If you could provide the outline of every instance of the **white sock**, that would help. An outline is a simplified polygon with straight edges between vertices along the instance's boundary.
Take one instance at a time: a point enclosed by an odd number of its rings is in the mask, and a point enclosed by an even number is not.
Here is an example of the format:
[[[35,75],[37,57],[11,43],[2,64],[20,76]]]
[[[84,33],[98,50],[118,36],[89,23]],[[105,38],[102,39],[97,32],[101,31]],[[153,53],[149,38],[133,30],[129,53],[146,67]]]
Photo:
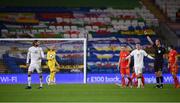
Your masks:
[[[42,87],[43,83],[43,79],[41,77],[40,79],[40,87]]]
[[[141,78],[138,78],[138,87],[140,87],[142,83]]]
[[[31,86],[31,77],[28,76],[28,86]]]

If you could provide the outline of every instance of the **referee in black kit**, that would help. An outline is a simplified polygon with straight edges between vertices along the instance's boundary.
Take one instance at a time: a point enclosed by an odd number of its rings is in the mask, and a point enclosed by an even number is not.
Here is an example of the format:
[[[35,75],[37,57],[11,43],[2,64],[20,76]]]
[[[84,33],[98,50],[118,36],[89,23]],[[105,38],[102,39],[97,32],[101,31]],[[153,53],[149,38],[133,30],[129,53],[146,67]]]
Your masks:
[[[155,44],[153,42],[149,36],[147,36],[147,38],[150,43],[153,47],[155,51],[154,50],[155,57],[154,66],[156,78],[156,83],[157,83],[155,87],[158,88],[163,88],[163,79],[162,72],[164,60],[165,49],[164,46],[163,48],[159,39],[156,39]]]

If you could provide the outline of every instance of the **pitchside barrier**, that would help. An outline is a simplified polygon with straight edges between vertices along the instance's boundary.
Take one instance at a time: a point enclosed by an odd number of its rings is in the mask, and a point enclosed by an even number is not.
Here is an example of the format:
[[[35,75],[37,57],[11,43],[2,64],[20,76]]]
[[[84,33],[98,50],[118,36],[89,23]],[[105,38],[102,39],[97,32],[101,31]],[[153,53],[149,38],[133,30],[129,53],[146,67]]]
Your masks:
[[[121,83],[121,76],[118,74],[87,74],[87,83],[90,84],[108,84]],[[55,80],[57,84],[83,84],[83,72],[80,76],[80,74],[62,74],[58,73],[56,76],[56,80]],[[0,74],[0,84],[26,84],[27,82],[27,74]],[[144,74],[145,79],[145,83],[148,84],[152,84],[156,83],[156,79],[154,74]],[[172,84],[173,82],[173,78],[171,74],[164,74],[164,83],[167,84]],[[32,77],[32,83],[37,84],[35,83],[39,83],[39,79],[38,74],[33,74]],[[47,84],[49,76],[49,74],[43,74],[43,83],[46,84]],[[178,75],[179,81],[180,79],[180,75]]]

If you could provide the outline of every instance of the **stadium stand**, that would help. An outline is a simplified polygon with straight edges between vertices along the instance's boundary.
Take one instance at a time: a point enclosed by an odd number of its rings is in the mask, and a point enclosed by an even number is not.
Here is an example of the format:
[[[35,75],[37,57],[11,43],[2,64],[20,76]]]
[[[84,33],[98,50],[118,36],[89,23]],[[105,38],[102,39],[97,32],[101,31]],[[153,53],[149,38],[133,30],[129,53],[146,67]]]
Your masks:
[[[131,51],[136,43],[141,43],[143,46],[143,48],[149,50],[149,44],[146,39],[146,35],[150,35],[153,40],[157,38],[154,28],[159,26],[159,21],[142,3],[140,6],[140,3],[136,4],[138,0],[130,0],[131,2],[135,2],[133,6],[128,4],[128,1],[126,4],[127,7],[122,8],[110,7],[106,8],[84,7],[79,8],[55,7],[57,8],[51,7],[4,7],[0,8],[1,34],[1,38],[15,38],[13,37],[22,38],[77,38],[87,38],[88,42],[87,46],[88,48],[87,54],[88,54],[87,62],[88,66],[88,73],[115,73],[119,72],[117,68],[119,57],[120,46],[124,44],[128,46]],[[6,65],[12,65],[13,67],[8,68],[15,68],[9,71],[16,72],[24,72],[24,70],[19,67],[20,64],[12,62],[14,60],[23,62],[25,60],[21,59],[12,57],[8,54],[3,54],[3,57],[6,61]],[[144,72],[149,73],[153,73],[153,62],[147,59],[145,66],[146,67]],[[162,71],[168,72],[168,69],[166,68],[167,60]],[[58,62],[62,63],[67,63],[67,61],[61,61],[61,58],[58,58]],[[126,1],[122,0],[122,4],[118,4],[121,6]],[[162,0],[156,0],[156,2],[159,1],[164,1]],[[60,54],[63,52],[57,52]]]
[[[0,63],[0,73],[7,73],[8,71],[7,67],[5,65],[3,60],[1,60]]]
[[[12,40],[11,42],[7,41],[0,41],[0,48],[5,47],[5,50],[1,52],[1,58],[9,70],[10,73],[23,73],[27,72],[26,62],[27,52],[28,48],[31,46],[31,42],[27,42],[15,43],[18,45],[13,45],[15,44]],[[56,54],[57,52],[57,56],[56,58],[59,63],[61,66],[61,72],[69,72],[74,69],[82,70],[83,68],[82,64],[83,62],[83,56],[82,51],[81,49],[83,48],[78,48],[79,44],[80,46],[79,42],[73,42],[73,44],[66,42],[68,43],[64,44],[66,46],[62,46],[60,45],[56,46],[57,49]],[[42,64],[43,72],[49,72],[49,70],[46,64],[47,64],[47,62],[44,57]],[[47,49],[46,47],[43,47],[44,52],[46,57]],[[76,48],[73,47],[75,46]],[[17,42],[16,40],[15,42]]]
[[[177,14],[180,7],[180,1],[178,0],[155,0],[155,4],[159,6],[159,7],[163,12],[163,13],[167,15],[168,18],[169,16],[170,20],[175,21],[176,21],[177,17],[177,15],[175,14]]]
[[[137,32],[134,34],[142,34],[144,33],[139,31],[142,30],[147,30],[147,33],[154,34],[152,29],[147,27],[153,26],[151,25],[157,26],[158,24],[158,20],[144,7],[140,8],[137,8],[128,10],[114,9],[113,8],[99,9],[90,8],[89,10],[82,8],[75,10],[73,8],[71,12],[67,7],[67,9],[63,8],[56,9],[55,13],[50,10],[51,11],[50,13],[38,12],[42,9],[35,11],[31,11],[33,12],[37,12],[39,13],[23,13],[21,12],[17,13],[11,12],[1,13],[0,15],[0,19],[2,22],[1,27],[1,37],[39,37],[43,38],[52,37],[61,38],[59,37],[73,38],[86,37],[87,33],[90,32],[94,32],[102,34],[114,33],[125,31],[127,31],[126,33],[129,34],[128,31],[135,32]],[[32,8],[28,8],[24,9],[23,7],[24,12],[26,9],[28,10]]]
[[[166,39],[169,41],[173,41],[173,39],[177,41],[179,41],[178,39],[174,39],[179,37],[179,31],[180,27],[179,23],[180,17],[178,14],[179,14],[180,2],[177,0],[141,0],[142,2],[147,8],[148,9],[157,17],[160,23],[160,26],[158,27],[166,26],[167,24],[168,28],[168,29],[172,29],[168,32],[167,32],[161,36],[166,35]],[[174,38],[169,39],[167,34],[172,35],[174,35]],[[174,42],[171,42],[171,44],[174,44]],[[164,29],[163,27],[162,31]],[[180,45],[175,45],[178,46]],[[161,34],[160,32],[159,34]],[[166,40],[165,42],[167,42]]]

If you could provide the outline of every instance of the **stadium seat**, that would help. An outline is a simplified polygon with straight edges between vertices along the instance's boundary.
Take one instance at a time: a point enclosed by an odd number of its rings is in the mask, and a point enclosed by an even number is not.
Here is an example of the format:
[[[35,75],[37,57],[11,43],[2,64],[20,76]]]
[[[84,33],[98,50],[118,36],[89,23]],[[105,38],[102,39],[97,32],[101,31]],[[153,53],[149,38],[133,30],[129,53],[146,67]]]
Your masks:
[[[64,26],[64,31],[66,32],[71,30],[70,26]]]
[[[92,31],[92,27],[90,26],[85,26],[85,29],[88,31]]]

